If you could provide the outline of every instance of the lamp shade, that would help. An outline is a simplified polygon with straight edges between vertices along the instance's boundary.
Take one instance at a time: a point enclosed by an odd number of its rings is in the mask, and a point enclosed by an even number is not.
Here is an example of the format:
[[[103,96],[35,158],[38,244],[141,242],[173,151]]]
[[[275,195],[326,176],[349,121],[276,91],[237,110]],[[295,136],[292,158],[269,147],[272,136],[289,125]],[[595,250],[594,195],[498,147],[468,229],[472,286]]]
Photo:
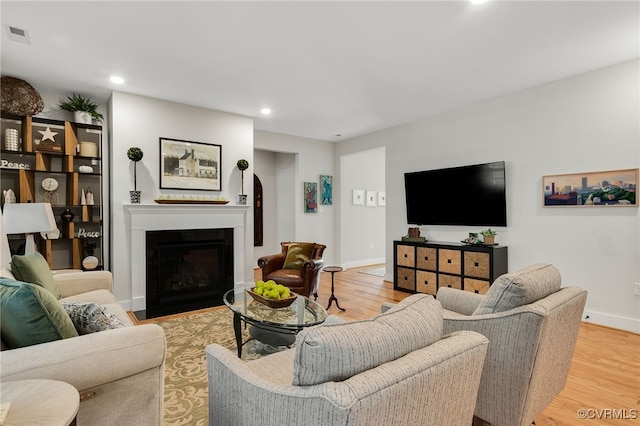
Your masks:
[[[55,219],[50,203],[8,203],[4,205],[3,215],[6,233],[10,235],[14,234],[31,233],[51,231],[57,228]]]
[[[48,203],[5,203],[3,213],[4,227],[7,234],[26,234],[25,254],[29,254],[35,251],[34,239],[32,234],[38,232],[46,232],[51,231],[57,228],[51,205]]]
[[[11,261],[11,254],[9,246],[8,241],[7,235],[4,228],[4,225],[1,210],[0,212],[0,268],[3,268],[8,265]]]

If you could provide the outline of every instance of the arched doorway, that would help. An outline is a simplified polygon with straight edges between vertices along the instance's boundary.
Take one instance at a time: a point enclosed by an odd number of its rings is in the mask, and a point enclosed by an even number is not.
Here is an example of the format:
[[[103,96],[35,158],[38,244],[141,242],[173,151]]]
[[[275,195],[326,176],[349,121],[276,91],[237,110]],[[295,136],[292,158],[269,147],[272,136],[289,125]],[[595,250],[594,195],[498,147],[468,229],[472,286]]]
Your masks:
[[[254,198],[253,202],[254,214],[254,246],[263,246],[263,189],[262,184],[259,178],[254,173]]]

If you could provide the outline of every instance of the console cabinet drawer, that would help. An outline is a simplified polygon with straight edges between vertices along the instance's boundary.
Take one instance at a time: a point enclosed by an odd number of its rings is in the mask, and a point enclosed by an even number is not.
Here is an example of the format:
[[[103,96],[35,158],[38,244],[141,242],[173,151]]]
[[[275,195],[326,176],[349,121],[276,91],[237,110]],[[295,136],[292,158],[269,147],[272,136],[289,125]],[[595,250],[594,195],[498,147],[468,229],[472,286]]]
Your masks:
[[[475,277],[487,279],[491,278],[490,277],[490,257],[489,253],[475,252],[464,252],[464,267],[465,275]]]
[[[438,271],[453,274],[461,274],[462,270],[461,257],[461,251],[457,250],[443,249],[439,249],[438,252],[439,261],[438,266]]]
[[[464,278],[464,290],[475,293],[486,294],[490,286],[490,282],[485,280],[481,280],[470,278]]]
[[[446,287],[458,289],[462,290],[462,278],[459,276],[440,274],[438,274],[438,287]]]
[[[437,249],[433,248],[425,247],[417,247],[416,263],[418,269],[435,271],[437,268]]]
[[[407,290],[416,291],[415,281],[415,277],[416,273],[414,269],[405,268],[401,267],[396,267],[397,274],[397,278],[396,283],[398,287]]]
[[[416,267],[415,266],[415,252],[416,248],[413,246],[399,245],[397,248],[397,266],[404,266],[412,268]]]
[[[416,291],[422,293],[430,294],[435,296],[437,292],[437,274],[434,272],[417,270],[416,275]]]

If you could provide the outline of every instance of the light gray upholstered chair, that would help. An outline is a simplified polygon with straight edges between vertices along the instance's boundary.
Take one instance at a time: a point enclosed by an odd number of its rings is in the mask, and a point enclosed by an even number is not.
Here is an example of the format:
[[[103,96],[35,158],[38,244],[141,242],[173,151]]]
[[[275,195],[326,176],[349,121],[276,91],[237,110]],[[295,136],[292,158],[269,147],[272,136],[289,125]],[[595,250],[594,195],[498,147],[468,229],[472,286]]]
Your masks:
[[[430,296],[419,294],[407,298],[385,313],[369,320],[337,324],[324,324],[300,331],[294,348],[246,362],[239,359],[234,352],[216,344],[206,347],[209,382],[209,425],[294,425],[298,426],[365,425],[429,425],[450,426],[471,425],[473,409],[488,340],[475,332],[459,332],[442,336],[442,307]]]
[[[490,343],[484,366],[475,409],[475,424],[487,423],[498,426],[529,426],[564,387],[568,376],[583,311],[587,297],[587,291],[574,287],[560,288],[561,281],[559,272],[554,266],[547,264],[536,264],[514,273],[501,276],[493,283],[486,296],[444,287],[438,290],[437,299],[444,307],[444,333],[450,333],[462,330],[476,331],[487,337]]]

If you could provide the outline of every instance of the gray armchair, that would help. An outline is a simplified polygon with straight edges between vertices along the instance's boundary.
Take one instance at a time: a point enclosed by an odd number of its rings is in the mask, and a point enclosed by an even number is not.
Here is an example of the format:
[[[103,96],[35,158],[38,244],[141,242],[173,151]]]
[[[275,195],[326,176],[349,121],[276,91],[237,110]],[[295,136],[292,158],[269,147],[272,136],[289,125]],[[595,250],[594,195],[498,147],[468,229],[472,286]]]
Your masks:
[[[369,320],[337,324],[325,324],[300,331],[295,348],[246,362],[224,347],[215,344],[206,347],[209,381],[209,425],[294,425],[303,426],[392,424],[397,425],[471,425],[474,404],[488,340],[477,333],[463,331],[442,336],[442,307],[430,296],[418,294],[407,298],[385,313]]]
[[[560,288],[560,274],[556,268],[547,264],[537,264],[512,274],[506,274],[498,278],[485,296],[449,288],[439,288],[437,298],[444,308],[444,333],[450,333],[465,330],[475,331],[487,337],[490,342],[483,370],[475,408],[476,424],[483,422],[499,426],[529,426],[564,387],[568,376],[583,310],[586,302],[587,292],[575,287]]]

